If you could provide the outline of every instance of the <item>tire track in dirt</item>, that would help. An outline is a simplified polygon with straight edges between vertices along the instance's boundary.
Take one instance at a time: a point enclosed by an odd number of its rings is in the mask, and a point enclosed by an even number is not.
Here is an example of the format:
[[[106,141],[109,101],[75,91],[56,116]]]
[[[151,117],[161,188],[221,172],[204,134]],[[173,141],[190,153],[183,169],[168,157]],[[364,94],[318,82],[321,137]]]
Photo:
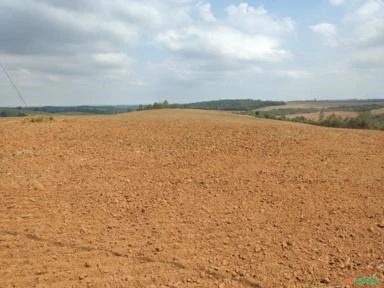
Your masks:
[[[176,269],[187,270],[200,273],[203,272],[214,277],[217,280],[226,280],[226,277],[217,272],[215,272],[213,268],[209,269],[189,267],[186,266],[181,263],[174,261],[157,260],[145,256],[141,257],[133,257],[129,255],[103,247],[98,247],[86,246],[81,244],[65,243],[60,241],[45,239],[33,234],[28,234],[9,231],[0,231],[0,237],[2,233],[3,234],[18,237],[23,237],[30,240],[47,243],[52,246],[69,248],[78,251],[83,251],[90,252],[88,251],[105,252],[109,253],[112,255],[118,257],[126,258],[130,260],[136,260],[135,264],[150,263],[158,263],[171,266]],[[259,284],[255,283],[252,281],[243,277],[239,279],[234,278],[233,280],[247,287],[262,288]]]

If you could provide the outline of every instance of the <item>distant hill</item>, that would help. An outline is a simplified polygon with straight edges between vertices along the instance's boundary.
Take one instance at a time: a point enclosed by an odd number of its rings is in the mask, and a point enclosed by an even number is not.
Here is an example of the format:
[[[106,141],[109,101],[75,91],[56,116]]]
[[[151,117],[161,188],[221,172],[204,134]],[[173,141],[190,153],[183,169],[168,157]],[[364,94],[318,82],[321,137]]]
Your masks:
[[[33,107],[21,108],[23,107],[11,108],[7,107],[1,108],[0,106],[0,117],[21,117],[29,115],[40,114],[55,114],[78,115],[106,114],[114,114],[123,113],[135,110],[139,107],[136,105],[117,105],[115,106],[51,106]]]
[[[248,99],[230,99],[226,100],[207,101],[192,103],[183,105],[183,108],[201,109],[214,110],[223,110],[238,111],[251,110],[263,107],[269,106],[280,105],[284,105],[286,102],[278,101],[267,101]]]
[[[284,105],[286,102],[278,101],[267,101],[248,99],[226,99],[224,100],[205,101],[185,104],[170,104],[166,101],[161,103],[157,103],[140,107],[139,110],[155,109],[168,108],[176,108],[195,109],[214,110],[237,111],[248,111],[268,106],[280,105]]]

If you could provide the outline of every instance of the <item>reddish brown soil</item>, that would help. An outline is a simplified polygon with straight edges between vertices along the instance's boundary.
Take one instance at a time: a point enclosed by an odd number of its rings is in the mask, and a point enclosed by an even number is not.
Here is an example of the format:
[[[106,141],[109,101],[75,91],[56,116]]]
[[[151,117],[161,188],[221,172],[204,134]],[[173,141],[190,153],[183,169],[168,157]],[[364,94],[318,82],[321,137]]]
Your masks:
[[[215,112],[162,110],[132,113],[125,115],[101,117],[57,117],[53,123],[23,123],[20,119],[0,120],[0,287],[301,287],[341,287],[344,279],[353,277],[382,276],[384,269],[384,132],[332,129],[285,122],[266,120]]]
[[[358,114],[357,112],[339,111],[335,111],[331,112],[324,112],[324,116],[325,118],[328,117],[333,114],[342,118],[354,118],[358,116]],[[287,115],[287,118],[292,118],[290,119],[297,117],[305,117],[306,119],[313,120],[319,120],[320,116],[320,113],[318,112],[314,113],[307,113],[291,114]]]

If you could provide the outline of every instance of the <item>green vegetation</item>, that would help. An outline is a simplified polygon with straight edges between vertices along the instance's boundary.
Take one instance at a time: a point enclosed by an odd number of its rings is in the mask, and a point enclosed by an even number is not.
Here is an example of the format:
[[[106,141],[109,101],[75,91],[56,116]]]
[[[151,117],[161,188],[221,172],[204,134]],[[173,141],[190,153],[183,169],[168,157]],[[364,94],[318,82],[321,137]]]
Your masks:
[[[384,99],[367,99],[365,100],[351,99],[349,100],[336,100],[300,101],[289,101],[284,105],[278,106],[274,106],[266,107],[258,109],[260,111],[268,111],[276,109],[308,109],[312,108],[319,109],[326,109],[326,111],[351,111],[360,112],[372,110],[376,107],[384,107]],[[362,110],[357,111],[361,108]]]
[[[371,113],[375,115],[384,114],[384,106],[383,108],[372,110]]]
[[[305,101],[293,102],[267,101],[248,99],[227,99],[223,100],[207,101],[185,104],[171,104],[166,100],[162,102],[156,102],[150,105],[141,105],[129,106],[125,105],[111,106],[77,106],[73,107],[61,106],[30,107],[26,108],[19,107],[15,108],[0,108],[0,117],[26,117],[24,122],[44,122],[53,120],[52,114],[88,115],[95,114],[102,115],[124,113],[137,110],[164,109],[166,108],[218,110],[234,111],[241,114],[252,115],[256,117],[305,123],[315,125],[330,127],[362,129],[369,129],[384,130],[384,100],[377,99],[369,100],[323,101]],[[342,118],[333,114],[325,118],[325,112],[335,112],[337,111],[344,111],[359,112],[358,117],[352,118]],[[290,119],[286,115],[311,113],[315,113],[319,112],[319,120],[311,120],[301,116]]]
[[[0,108],[0,117],[22,117],[30,115],[36,114],[36,111],[31,110],[22,108]]]
[[[33,116],[29,116],[24,118],[23,121],[25,123],[29,123],[27,122],[33,123],[50,122],[54,120],[55,119],[51,116],[43,115],[35,115]]]
[[[265,111],[255,111],[255,115],[257,116],[261,116],[265,118],[271,118],[284,116],[292,114],[296,114],[311,113],[319,112],[319,109],[317,108],[286,108],[288,109],[278,108],[280,109],[276,109]]]
[[[374,104],[366,104],[362,105],[343,105],[334,107],[326,108],[325,111],[338,111],[357,112],[363,112],[370,111],[376,109],[378,109],[382,107],[382,105]]]
[[[360,112],[358,117],[352,118],[342,118],[333,114],[327,117],[321,116],[319,121],[307,119],[303,116],[299,116],[291,119],[288,118],[283,115],[276,115],[272,113],[262,112],[257,111],[252,113],[255,117],[262,118],[290,121],[303,123],[321,126],[339,128],[364,129],[380,130],[384,130],[384,114],[373,114],[369,112]],[[320,115],[322,112],[320,110]]]
[[[173,108],[175,108],[170,106],[174,106],[169,104],[167,100],[166,100],[162,102],[155,102],[154,104],[150,105],[140,105],[137,109],[138,111],[145,110],[160,109]]]
[[[268,106],[273,106],[286,104],[284,102],[276,101],[267,101],[247,99],[232,100],[228,100],[206,101],[187,104],[183,105],[182,109],[183,108],[199,109],[216,110],[239,111],[248,111]]]
[[[375,104],[371,104],[369,105],[364,105],[340,106],[325,108],[285,108],[271,109],[264,111],[256,111],[257,116],[262,116],[266,118],[271,118],[280,116],[284,116],[293,114],[297,114],[314,113],[318,112],[324,116],[324,112],[334,112],[338,111],[357,112],[363,112],[370,111],[374,109],[377,109],[382,106]]]
[[[35,107],[21,108],[23,107],[11,108],[0,108],[0,117],[24,117],[29,115],[44,114],[53,114],[76,115],[91,115],[95,114],[100,115],[104,115],[124,113],[136,110],[138,106],[136,105],[132,106],[128,106],[124,105],[124,106],[65,106],[53,106]]]
[[[349,118],[343,119],[332,114],[324,120],[320,121],[320,125],[330,127],[348,128],[361,129],[365,129],[384,130],[384,115],[375,115],[369,112],[361,112],[358,117],[354,118]]]
[[[52,106],[19,108],[0,108],[0,117],[21,117],[38,114],[55,114],[78,115],[89,115],[93,114],[102,115],[124,113],[137,110],[164,109],[165,108],[194,109],[239,111],[248,111],[267,106],[283,105],[286,102],[270,101],[266,101],[247,99],[238,99],[236,100],[226,100],[208,101],[185,104],[169,104],[167,100],[149,105],[119,106],[76,106],[72,107],[62,106]]]
[[[141,106],[138,110],[158,109],[167,108],[174,108],[193,109],[214,110],[237,111],[250,111],[259,108],[269,106],[282,105],[286,102],[274,101],[267,101],[248,99],[226,99],[224,100],[207,101],[185,104],[170,104],[165,100],[164,102],[160,103],[155,102],[153,105]]]
[[[67,106],[60,107],[50,106],[41,107],[31,108],[32,110],[55,114],[74,114],[79,115],[96,114],[103,115],[114,114],[125,113],[131,111],[137,107],[135,106],[85,106],[65,107]]]
[[[294,102],[289,102],[284,106],[280,106],[275,109],[273,107],[269,107],[255,111],[242,112],[245,114],[252,115],[259,118],[263,118],[290,121],[303,123],[321,126],[343,128],[384,130],[384,114],[383,112],[384,100],[379,99],[369,100],[322,101],[312,102],[308,101]],[[357,112],[359,116],[351,118],[342,118],[333,113],[327,117],[326,116],[325,112]],[[305,113],[319,113],[319,120],[306,119],[302,114],[307,114]],[[295,114],[301,114],[294,118],[286,116]]]

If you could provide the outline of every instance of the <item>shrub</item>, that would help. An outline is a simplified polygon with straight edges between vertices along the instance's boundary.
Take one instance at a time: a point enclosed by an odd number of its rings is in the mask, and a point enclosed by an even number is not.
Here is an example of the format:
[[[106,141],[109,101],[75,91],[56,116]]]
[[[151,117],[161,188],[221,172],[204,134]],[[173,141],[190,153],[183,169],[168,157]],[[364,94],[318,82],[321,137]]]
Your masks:
[[[307,119],[303,116],[299,116],[294,118],[291,120],[294,122],[306,123],[307,121]]]
[[[365,129],[369,129],[384,130],[384,115],[374,115],[369,112],[361,112],[358,117],[350,119],[348,119],[348,127],[350,128]]]
[[[33,123],[49,122],[54,121],[54,120],[53,116],[37,115],[33,116],[29,116],[23,119],[23,122],[26,123],[28,122]]]
[[[326,119],[319,122],[320,125],[330,127],[345,127],[345,121],[344,119],[340,117],[335,115],[336,114],[331,114],[331,115],[326,118]]]
[[[255,111],[257,112],[247,113],[256,117],[261,118],[284,120],[315,125],[322,126],[338,128],[366,129],[384,130],[384,114],[375,115],[369,112],[360,112],[358,117],[354,118],[347,118],[343,119],[342,117],[332,114],[324,119],[324,114],[320,110],[320,117],[319,121],[311,120],[301,116],[296,117],[292,119],[287,118],[284,114],[280,115],[277,115],[269,111],[267,112],[263,112]]]

